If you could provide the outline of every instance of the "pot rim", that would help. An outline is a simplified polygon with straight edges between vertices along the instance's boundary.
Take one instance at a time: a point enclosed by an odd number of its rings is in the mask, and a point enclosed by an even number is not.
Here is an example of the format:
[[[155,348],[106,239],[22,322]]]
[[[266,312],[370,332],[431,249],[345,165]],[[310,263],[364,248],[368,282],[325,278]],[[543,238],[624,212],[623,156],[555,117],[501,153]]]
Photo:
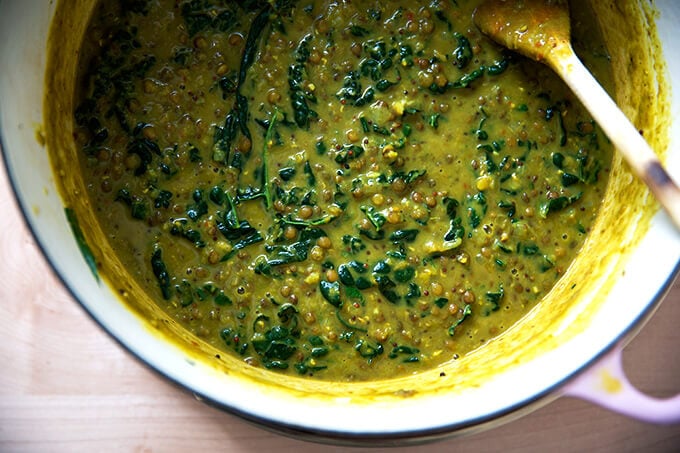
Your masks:
[[[15,161],[8,147],[0,123],[0,142],[5,170],[15,199],[23,220],[41,253],[46,260],[51,270],[71,296],[99,326],[104,331],[139,361],[159,375],[208,404],[254,424],[293,437],[320,442],[351,445],[399,445],[429,441],[453,435],[468,433],[490,427],[520,416],[541,404],[546,404],[559,396],[559,388],[592,365],[621,341],[627,341],[653,313],[680,270],[680,260],[676,258],[673,265],[663,267],[663,274],[670,270],[669,274],[660,276],[658,284],[650,290],[644,302],[638,302],[633,316],[625,322],[625,326],[612,335],[596,348],[587,351],[590,357],[557,378],[551,378],[550,382],[545,381],[536,391],[532,390],[511,402],[497,405],[498,409],[486,412],[482,415],[442,425],[432,425],[425,428],[374,431],[328,429],[287,421],[283,418],[261,416],[263,412],[245,410],[234,402],[221,399],[193,389],[191,384],[198,385],[181,376],[162,369],[159,362],[145,358],[143,350],[129,337],[115,333],[115,327],[106,319],[96,313],[93,306],[84,298],[78,297],[79,291],[75,280],[69,280],[57,256],[50,252],[51,244],[40,233],[30,202],[20,190],[22,179],[12,165]],[[0,102],[0,121],[4,112],[9,114],[6,102]],[[4,123],[7,129],[12,123]]]

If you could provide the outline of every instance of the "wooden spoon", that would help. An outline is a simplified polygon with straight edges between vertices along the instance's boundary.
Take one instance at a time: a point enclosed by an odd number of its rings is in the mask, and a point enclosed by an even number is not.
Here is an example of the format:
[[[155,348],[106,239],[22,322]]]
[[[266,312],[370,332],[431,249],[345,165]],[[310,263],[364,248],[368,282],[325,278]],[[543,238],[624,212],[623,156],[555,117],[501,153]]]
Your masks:
[[[548,65],[567,83],[626,160],[631,168],[647,185],[671,218],[676,226],[680,230],[680,191],[661,164],[657,156],[637,130],[575,54],[571,45],[569,12],[566,0],[486,0],[474,11],[473,20],[482,32],[500,44],[525,56]]]

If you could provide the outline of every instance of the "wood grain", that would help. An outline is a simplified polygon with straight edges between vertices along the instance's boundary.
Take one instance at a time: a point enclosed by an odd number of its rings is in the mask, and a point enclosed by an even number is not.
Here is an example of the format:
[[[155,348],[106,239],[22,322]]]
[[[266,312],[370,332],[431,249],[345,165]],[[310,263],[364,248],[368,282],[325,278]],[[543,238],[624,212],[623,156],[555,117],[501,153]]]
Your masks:
[[[0,452],[45,452],[114,451],[118,452],[217,451],[274,451],[281,452],[346,451],[340,447],[321,446],[273,434],[198,402],[190,395],[167,382],[126,353],[93,322],[61,286],[41,256],[24,224],[9,187],[4,169],[0,168],[0,316]],[[629,451],[680,452],[680,426],[652,426],[619,416],[577,400],[562,398],[516,421],[480,434],[446,440],[433,445],[403,448],[402,452],[448,451],[467,452],[502,451],[506,452]],[[626,350],[625,363],[634,383],[644,390],[659,397],[680,392],[680,330],[680,284],[676,284],[655,316]]]

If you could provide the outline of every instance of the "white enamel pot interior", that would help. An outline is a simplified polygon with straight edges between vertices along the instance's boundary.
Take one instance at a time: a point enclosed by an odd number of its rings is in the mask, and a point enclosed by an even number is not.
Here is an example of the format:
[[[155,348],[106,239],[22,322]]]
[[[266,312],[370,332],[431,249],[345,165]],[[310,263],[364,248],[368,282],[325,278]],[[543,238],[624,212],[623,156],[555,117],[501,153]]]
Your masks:
[[[44,122],[43,98],[55,94],[45,92],[46,49],[49,27],[59,2],[11,1],[0,2],[0,135],[6,169],[25,219],[49,263],[73,296],[108,333],[144,363],[201,398],[228,411],[278,431],[319,440],[348,443],[422,440],[487,428],[559,397],[565,384],[592,365],[615,345],[626,341],[650,314],[674,278],[680,256],[680,236],[662,211],[656,213],[643,233],[637,232],[634,238],[616,238],[626,250],[618,261],[612,260],[605,272],[616,276],[573,301],[560,319],[549,326],[524,324],[532,337],[540,337],[548,345],[523,357],[521,343],[513,343],[515,354],[495,370],[473,375],[468,386],[463,376],[457,378],[461,385],[435,384],[440,374],[438,370],[420,379],[402,379],[395,383],[348,386],[324,383],[308,384],[293,379],[276,381],[267,374],[249,374],[214,366],[202,357],[174,344],[122,303],[118,295],[92,274],[80,251],[66,216],[47,152],[37,138]],[[676,93],[680,88],[680,49],[676,24],[680,21],[680,3],[664,0],[655,3],[659,14],[656,20],[667,66],[667,80]],[[680,99],[673,98],[666,116],[672,120],[665,164],[674,178],[680,180]],[[458,375],[483,366],[495,368],[490,359],[472,357],[471,361],[449,371]],[[589,257],[597,262],[605,257]],[[581,280],[590,277],[582,271]]]

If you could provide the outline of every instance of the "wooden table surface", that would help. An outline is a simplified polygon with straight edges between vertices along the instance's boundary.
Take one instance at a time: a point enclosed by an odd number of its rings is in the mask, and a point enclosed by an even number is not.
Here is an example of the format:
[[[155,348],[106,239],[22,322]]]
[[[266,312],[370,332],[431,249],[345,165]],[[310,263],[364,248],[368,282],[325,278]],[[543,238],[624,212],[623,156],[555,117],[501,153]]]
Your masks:
[[[40,254],[25,226],[8,185],[4,168],[0,167],[0,377],[0,451],[70,452],[267,451],[287,452],[344,451],[341,447],[321,446],[273,434],[197,401],[189,394],[170,384],[133,358],[99,328],[58,282]],[[432,445],[398,449],[405,452],[436,451],[481,452],[642,451],[649,452],[680,451],[680,426],[653,426],[622,417],[578,400],[562,398],[523,418],[484,433],[445,440]],[[680,391],[680,284],[676,284],[659,310],[642,332],[626,349],[624,362],[634,384],[655,396],[669,396]]]

